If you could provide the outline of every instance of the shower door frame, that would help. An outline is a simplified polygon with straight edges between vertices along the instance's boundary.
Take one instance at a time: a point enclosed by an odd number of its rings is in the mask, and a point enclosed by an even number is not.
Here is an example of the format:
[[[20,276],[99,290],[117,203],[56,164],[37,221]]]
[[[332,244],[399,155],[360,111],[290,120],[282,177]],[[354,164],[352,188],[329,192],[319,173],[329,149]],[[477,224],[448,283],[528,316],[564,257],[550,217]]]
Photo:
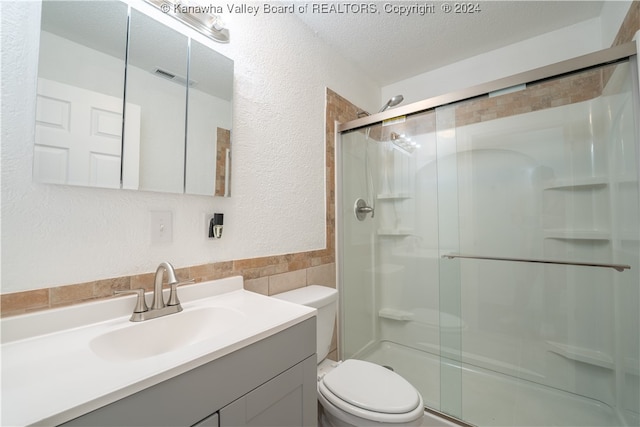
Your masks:
[[[406,116],[456,102],[480,96],[519,85],[532,83],[554,77],[559,77],[563,75],[622,60],[637,55],[639,37],[638,42],[631,42],[598,51],[563,61],[482,84],[458,91],[434,97],[361,118],[344,123],[336,123],[336,140],[340,133],[365,127],[401,116]],[[335,148],[337,153],[340,144],[336,143]]]
[[[627,43],[570,59],[458,91],[438,96],[347,122],[343,123],[335,122],[335,183],[341,183],[343,178],[341,166],[342,158],[340,140],[342,133],[371,126],[393,118],[408,116],[453,103],[485,95],[497,91],[520,85],[532,83],[621,61],[628,59],[637,73],[632,77],[636,83],[640,83],[640,71],[637,59],[637,54],[640,49],[640,38],[636,41]],[[335,244],[338,290],[342,285],[343,269],[342,256],[343,248],[340,240],[344,233],[344,226],[342,221],[338,220],[336,224]],[[335,195],[335,212],[336,218],[340,218],[344,209],[342,187],[336,184]],[[425,410],[459,425],[471,425],[462,420],[451,417],[433,408],[425,408]],[[338,327],[336,332],[339,345],[339,358],[343,359],[344,346],[342,342],[342,328]],[[341,297],[338,302],[338,325],[342,324],[342,302]],[[640,121],[635,125],[640,128]],[[640,164],[640,158],[635,160]]]

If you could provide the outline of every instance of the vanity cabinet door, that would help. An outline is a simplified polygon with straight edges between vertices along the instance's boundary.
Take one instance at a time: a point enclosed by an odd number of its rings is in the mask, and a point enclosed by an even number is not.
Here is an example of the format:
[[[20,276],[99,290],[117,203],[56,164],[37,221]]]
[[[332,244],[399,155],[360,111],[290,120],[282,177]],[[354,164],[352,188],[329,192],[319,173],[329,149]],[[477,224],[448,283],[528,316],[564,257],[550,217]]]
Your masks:
[[[232,403],[220,410],[220,427],[235,427],[244,426],[265,427],[270,426],[284,427],[315,426],[317,417],[316,384],[316,359],[314,355],[284,372]]]

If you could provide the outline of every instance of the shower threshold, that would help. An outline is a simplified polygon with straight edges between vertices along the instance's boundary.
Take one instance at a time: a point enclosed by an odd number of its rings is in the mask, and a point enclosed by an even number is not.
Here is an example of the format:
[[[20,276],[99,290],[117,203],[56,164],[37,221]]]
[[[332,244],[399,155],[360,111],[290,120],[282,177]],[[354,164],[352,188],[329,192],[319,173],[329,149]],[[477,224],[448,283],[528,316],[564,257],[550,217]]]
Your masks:
[[[459,382],[462,421],[479,426],[552,426],[613,427],[623,425],[613,408],[600,402],[573,394],[467,364],[462,364],[460,374],[457,378]],[[440,392],[441,387],[440,380],[441,364],[439,356],[387,341],[383,341],[367,349],[366,354],[359,355],[358,358],[391,367],[415,386],[422,395],[426,406],[437,410],[441,407]]]

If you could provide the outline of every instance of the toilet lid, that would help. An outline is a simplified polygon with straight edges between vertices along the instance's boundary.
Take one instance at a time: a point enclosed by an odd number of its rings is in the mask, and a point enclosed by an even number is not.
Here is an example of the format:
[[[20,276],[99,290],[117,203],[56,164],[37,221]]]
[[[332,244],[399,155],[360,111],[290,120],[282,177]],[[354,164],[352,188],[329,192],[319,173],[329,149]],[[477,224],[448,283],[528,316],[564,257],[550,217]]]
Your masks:
[[[354,406],[370,411],[391,414],[402,414],[413,411],[420,405],[420,397],[416,389],[402,377],[394,372],[379,365],[364,361],[350,359],[341,364],[323,378],[323,382],[327,389],[336,397]],[[332,396],[326,396],[330,401]]]

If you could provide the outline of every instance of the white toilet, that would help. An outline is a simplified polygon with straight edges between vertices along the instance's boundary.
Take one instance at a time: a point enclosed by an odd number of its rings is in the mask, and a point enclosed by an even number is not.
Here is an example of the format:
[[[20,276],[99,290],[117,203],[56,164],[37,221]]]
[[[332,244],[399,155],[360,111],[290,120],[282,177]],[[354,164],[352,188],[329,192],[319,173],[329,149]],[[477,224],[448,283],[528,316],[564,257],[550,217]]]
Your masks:
[[[337,303],[337,290],[328,287],[312,285],[273,296],[280,299],[316,308],[317,311],[318,399],[321,405],[319,416],[319,425],[336,427],[349,426],[421,426],[424,412],[422,396],[409,382],[391,370],[369,362],[352,359],[340,363],[325,359],[328,354],[333,333]]]

